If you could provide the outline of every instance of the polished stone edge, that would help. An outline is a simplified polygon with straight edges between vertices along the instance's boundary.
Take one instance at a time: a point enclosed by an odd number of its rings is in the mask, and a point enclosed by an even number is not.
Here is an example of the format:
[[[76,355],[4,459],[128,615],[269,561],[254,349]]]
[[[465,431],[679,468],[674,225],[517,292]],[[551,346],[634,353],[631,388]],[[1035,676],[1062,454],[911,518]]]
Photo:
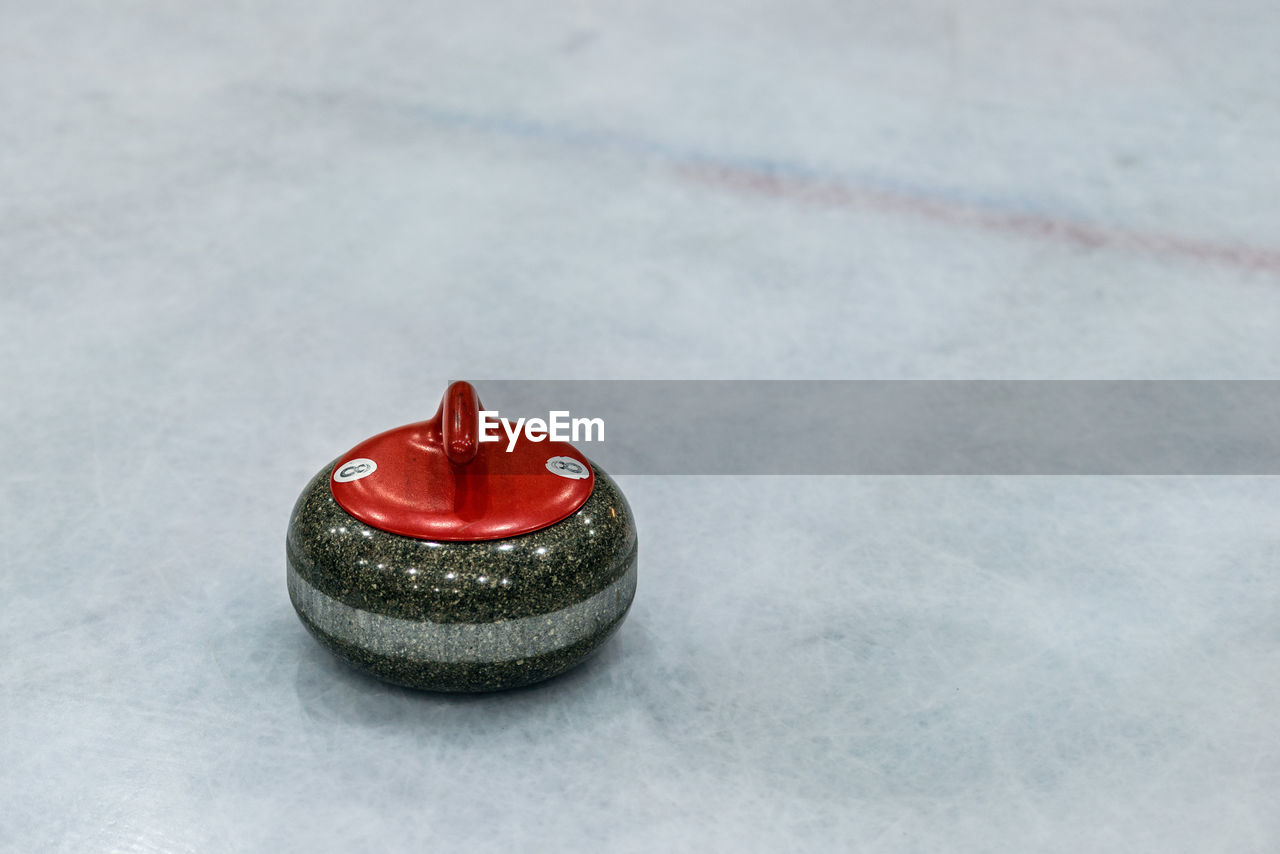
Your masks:
[[[595,486],[588,500],[575,514],[548,528],[504,540],[439,542],[403,537],[368,526],[343,511],[334,498],[328,483],[336,460],[318,472],[302,492],[291,514],[286,541],[286,556],[303,579],[331,597],[357,609],[408,620],[430,620],[441,623],[481,623],[500,615],[513,620],[570,606],[616,581],[633,559],[637,536],[633,513],[616,482],[594,464]],[[498,573],[515,579],[517,574],[541,586],[536,593],[521,586],[481,588],[478,576]],[[419,588],[418,583],[442,576],[444,581],[454,580],[448,573],[476,577],[478,586],[459,597],[460,590],[430,590],[446,586],[440,581]],[[556,561],[531,556],[540,546],[552,551],[571,545],[577,558],[557,568]],[[607,528],[589,541],[582,539],[580,522],[596,517]],[[332,538],[335,529],[353,533],[346,543]],[[421,577],[396,571],[411,566],[421,570]],[[393,568],[386,573],[380,563]]]
[[[378,655],[418,662],[485,664],[517,660],[550,653],[591,637],[620,618],[626,612],[635,594],[637,574],[636,551],[632,549],[627,570],[615,581],[586,600],[554,612],[488,623],[442,623],[385,616],[351,607],[322,592],[300,576],[290,560],[287,573],[289,593],[295,607],[324,633]]]

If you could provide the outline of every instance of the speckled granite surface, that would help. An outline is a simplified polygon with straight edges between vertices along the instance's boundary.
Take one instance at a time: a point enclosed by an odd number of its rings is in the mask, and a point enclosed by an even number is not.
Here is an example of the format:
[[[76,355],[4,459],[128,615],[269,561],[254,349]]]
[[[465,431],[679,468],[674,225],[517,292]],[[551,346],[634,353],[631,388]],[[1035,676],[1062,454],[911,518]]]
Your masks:
[[[333,498],[329,485],[333,462],[311,479],[294,508],[286,541],[288,585],[291,601],[306,626],[324,645],[353,664],[387,680],[412,687],[445,691],[487,691],[529,684],[565,671],[599,646],[621,623],[635,594],[638,536],[632,512],[615,482],[596,466],[596,486],[587,502],[571,516],[550,527],[521,536],[481,542],[436,542],[395,535],[366,525],[347,514]]]

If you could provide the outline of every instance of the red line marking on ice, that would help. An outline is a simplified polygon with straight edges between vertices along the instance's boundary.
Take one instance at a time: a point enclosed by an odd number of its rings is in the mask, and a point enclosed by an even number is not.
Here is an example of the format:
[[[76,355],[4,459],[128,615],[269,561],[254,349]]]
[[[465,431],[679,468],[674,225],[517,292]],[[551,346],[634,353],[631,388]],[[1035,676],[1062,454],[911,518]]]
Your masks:
[[[1224,243],[1172,234],[1118,229],[1037,214],[994,210],[963,202],[927,197],[901,191],[861,188],[828,180],[783,176],[748,168],[699,164],[679,167],[680,174],[692,182],[725,189],[829,207],[862,209],[911,216],[961,227],[1039,238],[1084,247],[1102,247],[1218,264],[1244,270],[1280,273],[1280,250]]]

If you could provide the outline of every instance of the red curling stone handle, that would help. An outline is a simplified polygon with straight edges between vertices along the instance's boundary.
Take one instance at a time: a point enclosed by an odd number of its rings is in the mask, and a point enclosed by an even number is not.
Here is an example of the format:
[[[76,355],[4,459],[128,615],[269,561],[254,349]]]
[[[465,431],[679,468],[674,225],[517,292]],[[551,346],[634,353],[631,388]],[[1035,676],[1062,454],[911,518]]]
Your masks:
[[[479,403],[475,389],[469,382],[455,381],[448,386],[441,404],[441,426],[446,455],[452,464],[465,465],[475,459],[479,449]]]

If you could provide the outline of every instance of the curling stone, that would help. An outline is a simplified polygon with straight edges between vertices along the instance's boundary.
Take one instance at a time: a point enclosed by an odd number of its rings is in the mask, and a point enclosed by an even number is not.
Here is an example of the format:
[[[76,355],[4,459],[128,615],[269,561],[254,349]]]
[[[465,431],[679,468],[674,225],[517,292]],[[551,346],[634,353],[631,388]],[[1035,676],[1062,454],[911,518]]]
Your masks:
[[[637,569],[637,534],[630,507],[615,482],[570,444],[521,436],[509,451],[505,434],[499,442],[479,442],[479,401],[471,384],[457,381],[449,386],[433,419],[386,431],[361,443],[319,472],[308,484],[293,509],[287,533],[287,582],[291,601],[303,624],[321,644],[356,667],[392,683],[434,691],[475,692],[512,688],[541,681],[573,667],[599,647],[621,624],[634,597]]]

